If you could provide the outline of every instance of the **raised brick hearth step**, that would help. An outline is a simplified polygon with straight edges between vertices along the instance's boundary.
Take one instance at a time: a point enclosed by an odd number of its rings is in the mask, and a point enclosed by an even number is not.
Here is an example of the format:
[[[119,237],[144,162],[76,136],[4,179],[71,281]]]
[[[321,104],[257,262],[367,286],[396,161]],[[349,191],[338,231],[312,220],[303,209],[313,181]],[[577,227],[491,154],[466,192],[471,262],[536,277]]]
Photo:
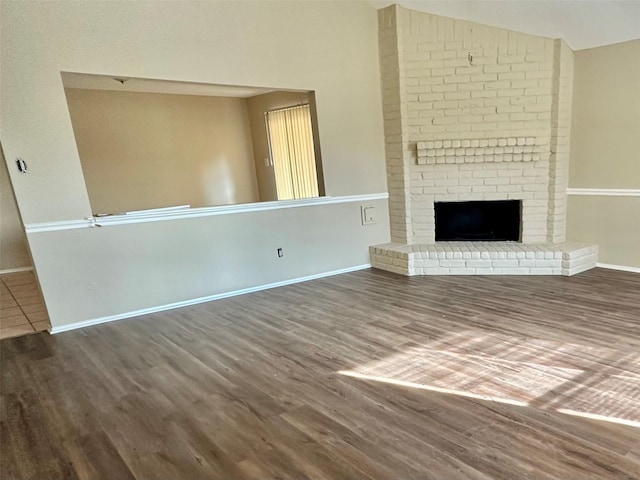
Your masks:
[[[570,276],[592,268],[596,266],[598,251],[598,245],[571,242],[557,243],[529,244],[514,242],[440,242],[432,244],[408,244],[389,243],[370,247],[370,258],[372,267],[410,276],[421,275],[560,275]]]

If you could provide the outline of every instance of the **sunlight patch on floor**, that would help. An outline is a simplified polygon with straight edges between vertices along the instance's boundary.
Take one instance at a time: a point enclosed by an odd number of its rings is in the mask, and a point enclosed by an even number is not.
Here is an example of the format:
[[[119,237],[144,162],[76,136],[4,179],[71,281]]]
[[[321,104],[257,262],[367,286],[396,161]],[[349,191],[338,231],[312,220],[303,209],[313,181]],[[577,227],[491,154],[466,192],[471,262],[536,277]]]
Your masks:
[[[461,391],[414,383],[401,380],[396,380],[391,378],[379,377],[371,375],[365,375],[350,371],[338,371],[339,374],[359,379],[376,381],[389,384],[426,390],[442,393],[459,395],[467,397],[493,401],[514,405],[523,406],[527,406],[527,403],[515,400],[502,398],[498,398]]]
[[[611,422],[634,427],[640,428],[640,421],[636,421],[606,416],[584,412],[579,412],[567,409],[556,409],[557,412],[569,415],[582,417],[594,420],[605,421]]]
[[[568,414],[640,427],[640,354],[620,352],[612,348],[587,346],[536,339],[515,337],[489,332],[464,331],[452,334],[425,345],[415,345],[388,357],[350,370],[343,370],[338,373],[349,377],[503,403],[512,405],[529,406]]]

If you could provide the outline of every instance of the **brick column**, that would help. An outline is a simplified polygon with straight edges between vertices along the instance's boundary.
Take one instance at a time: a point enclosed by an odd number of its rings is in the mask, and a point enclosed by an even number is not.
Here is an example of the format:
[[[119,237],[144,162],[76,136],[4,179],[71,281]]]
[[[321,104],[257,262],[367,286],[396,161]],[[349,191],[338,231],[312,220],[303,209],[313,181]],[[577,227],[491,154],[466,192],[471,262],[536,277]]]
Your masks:
[[[566,235],[566,221],[568,174],[570,150],[570,141],[573,75],[574,61],[573,52],[562,39],[555,39],[554,44],[554,69],[551,125],[552,129],[551,138],[550,175],[548,214],[548,228],[547,241],[555,243],[565,241]]]
[[[414,161],[408,147],[408,133],[406,125],[406,108],[407,102],[405,85],[402,40],[400,7],[395,4],[378,11],[379,29],[379,50],[381,70],[386,160],[391,236],[391,242],[406,243],[410,242],[411,222],[411,210],[410,197],[404,193],[410,188],[410,180],[407,162]]]

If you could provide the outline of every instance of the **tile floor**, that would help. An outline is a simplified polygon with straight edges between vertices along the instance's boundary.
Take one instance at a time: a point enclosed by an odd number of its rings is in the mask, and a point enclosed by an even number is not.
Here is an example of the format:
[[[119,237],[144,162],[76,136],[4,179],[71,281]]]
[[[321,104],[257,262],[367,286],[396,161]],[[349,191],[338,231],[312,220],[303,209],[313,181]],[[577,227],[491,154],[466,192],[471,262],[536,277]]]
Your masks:
[[[0,275],[0,339],[19,336],[49,329],[50,325],[47,311],[33,271],[22,272]]]

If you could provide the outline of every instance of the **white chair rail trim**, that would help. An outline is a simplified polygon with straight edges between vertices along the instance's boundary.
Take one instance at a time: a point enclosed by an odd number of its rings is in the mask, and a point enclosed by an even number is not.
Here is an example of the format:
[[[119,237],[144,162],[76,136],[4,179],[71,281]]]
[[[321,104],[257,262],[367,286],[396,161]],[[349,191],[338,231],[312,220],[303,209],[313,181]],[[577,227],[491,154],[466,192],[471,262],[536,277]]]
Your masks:
[[[233,205],[159,211],[140,212],[125,214],[117,214],[106,216],[49,222],[26,224],[25,229],[28,234],[53,231],[121,225],[194,218],[264,211],[345,203],[366,202],[377,200],[384,200],[388,198],[388,193],[381,193],[331,197],[321,197],[317,198]]]
[[[629,189],[585,188],[567,188],[567,195],[586,196],[640,196],[640,189]]]

